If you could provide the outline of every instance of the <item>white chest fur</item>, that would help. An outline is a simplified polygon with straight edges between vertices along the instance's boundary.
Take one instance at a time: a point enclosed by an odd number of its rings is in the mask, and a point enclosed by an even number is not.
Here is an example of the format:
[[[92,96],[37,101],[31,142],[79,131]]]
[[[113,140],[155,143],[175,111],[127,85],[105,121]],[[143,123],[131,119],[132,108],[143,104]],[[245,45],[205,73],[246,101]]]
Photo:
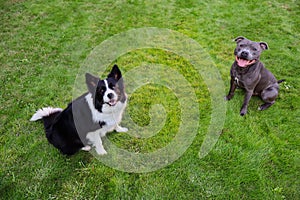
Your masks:
[[[126,105],[126,101],[123,103],[119,101],[116,105],[112,106],[111,106],[107,104],[103,104],[102,111],[103,112],[99,112],[94,106],[92,95],[89,93],[85,98],[91,111],[92,115],[93,121],[97,123],[101,122],[105,122],[105,125],[99,130],[100,132],[101,137],[105,136],[106,133],[114,130],[117,129],[118,125],[121,121],[122,119],[122,115],[125,109]]]

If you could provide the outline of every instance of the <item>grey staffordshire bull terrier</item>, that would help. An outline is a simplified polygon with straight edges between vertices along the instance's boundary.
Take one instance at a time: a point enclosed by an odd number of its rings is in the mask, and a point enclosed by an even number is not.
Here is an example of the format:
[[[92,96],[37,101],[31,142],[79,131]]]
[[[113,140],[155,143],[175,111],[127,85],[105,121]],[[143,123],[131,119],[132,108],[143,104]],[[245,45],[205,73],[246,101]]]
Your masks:
[[[278,95],[279,87],[278,83],[285,81],[283,80],[277,81],[273,74],[265,68],[263,64],[259,59],[262,51],[268,49],[267,43],[263,42],[257,42],[251,41],[241,36],[234,39],[237,45],[234,51],[235,59],[234,63],[232,65],[230,73],[231,77],[230,88],[228,95],[224,98],[229,101],[234,95],[235,89],[238,87],[245,89],[246,93],[245,95],[243,104],[240,111],[240,115],[243,116],[247,113],[248,104],[252,95],[259,95],[264,102],[259,108],[259,110],[264,110],[268,108],[275,103],[275,99],[276,99]]]

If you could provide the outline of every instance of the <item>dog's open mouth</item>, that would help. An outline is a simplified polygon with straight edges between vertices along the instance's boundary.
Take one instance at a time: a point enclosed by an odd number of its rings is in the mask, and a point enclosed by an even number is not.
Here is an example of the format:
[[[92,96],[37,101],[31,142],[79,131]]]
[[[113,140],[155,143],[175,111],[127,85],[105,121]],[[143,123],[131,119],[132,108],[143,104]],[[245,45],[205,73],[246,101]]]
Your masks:
[[[248,60],[240,58],[237,56],[236,55],[236,60],[239,67],[246,67],[255,63],[256,62],[255,58],[254,60]]]
[[[113,99],[112,99],[108,102],[106,102],[107,104],[111,106],[115,106],[117,104],[117,100]]]

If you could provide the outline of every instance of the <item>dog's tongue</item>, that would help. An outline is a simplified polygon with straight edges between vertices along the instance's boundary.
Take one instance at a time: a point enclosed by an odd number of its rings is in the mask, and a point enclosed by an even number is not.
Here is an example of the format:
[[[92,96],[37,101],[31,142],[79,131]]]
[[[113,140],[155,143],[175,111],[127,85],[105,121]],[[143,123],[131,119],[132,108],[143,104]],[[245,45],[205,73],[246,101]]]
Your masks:
[[[110,106],[112,106],[116,105],[117,101],[112,99],[112,100],[109,101]]]
[[[236,57],[236,59],[238,66],[243,67],[247,67],[247,66],[252,64],[256,61],[254,60],[249,60],[251,61],[240,58]]]
[[[238,59],[238,61],[237,61],[239,66],[242,67],[246,67],[249,61],[247,60],[242,59]]]

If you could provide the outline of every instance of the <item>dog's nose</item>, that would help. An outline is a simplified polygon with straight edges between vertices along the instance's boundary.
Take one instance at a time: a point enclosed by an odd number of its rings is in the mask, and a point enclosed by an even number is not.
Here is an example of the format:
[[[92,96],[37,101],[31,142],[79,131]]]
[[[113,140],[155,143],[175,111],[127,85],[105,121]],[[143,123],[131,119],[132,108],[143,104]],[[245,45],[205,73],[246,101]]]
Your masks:
[[[245,51],[242,51],[241,53],[241,57],[246,58],[247,58],[247,57],[249,53]]]
[[[112,99],[114,96],[114,94],[112,93],[110,93],[106,96],[110,99]]]

